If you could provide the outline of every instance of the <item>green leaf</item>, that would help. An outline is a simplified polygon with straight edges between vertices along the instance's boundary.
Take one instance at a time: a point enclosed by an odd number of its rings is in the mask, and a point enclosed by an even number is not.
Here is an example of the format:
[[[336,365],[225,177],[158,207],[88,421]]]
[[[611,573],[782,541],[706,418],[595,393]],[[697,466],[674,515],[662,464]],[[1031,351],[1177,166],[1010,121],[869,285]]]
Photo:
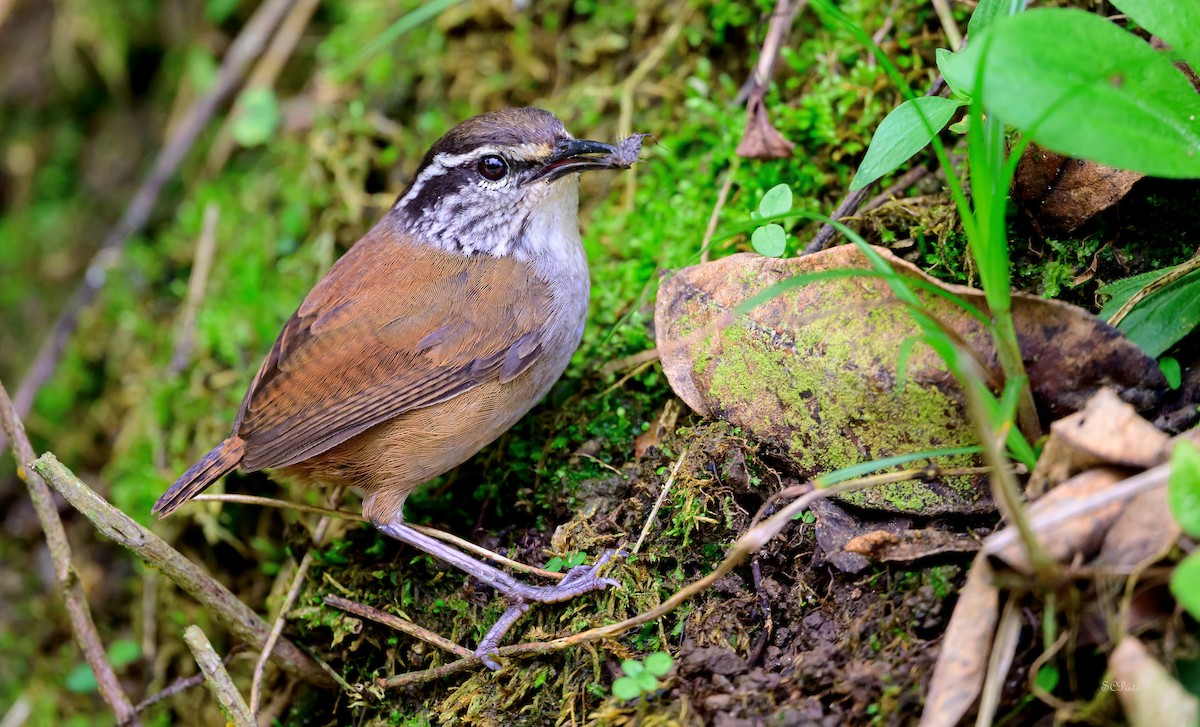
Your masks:
[[[557,573],[560,572],[564,564],[564,560],[559,556],[554,556],[548,560],[544,567],[544,570]]]
[[[1176,268],[1170,267],[1143,273],[1135,276],[1114,281],[1098,288],[1097,293],[1103,295],[1111,296],[1101,309],[1099,317],[1107,321],[1137,292],[1151,283],[1171,272]]]
[[[631,677],[625,676],[617,679],[613,682],[612,689],[612,694],[618,698],[626,701],[635,699],[639,697],[642,691],[635,680]]]
[[[647,693],[655,691],[658,687],[658,682],[654,675],[646,671],[644,671],[633,677],[633,678],[642,692]]]
[[[864,158],[850,185],[851,190],[860,189],[897,168],[926,146],[931,140],[950,120],[963,103],[959,100],[930,96],[907,100],[894,110],[879,124]]]
[[[64,683],[68,691],[75,693],[88,693],[96,691],[97,687],[97,683],[93,672],[87,663],[82,663],[77,665],[69,672],[65,678]]]
[[[1190,555],[1177,565],[1172,573],[1170,583],[1170,589],[1179,603],[1195,618],[1200,618],[1200,551]]]
[[[968,100],[972,97],[974,72],[972,63],[978,63],[974,56],[977,40],[971,37],[971,43],[964,49],[956,53],[946,49],[940,48],[935,51],[935,61],[947,84],[958,98]],[[973,54],[967,57],[968,52]]]
[[[136,661],[141,658],[141,650],[139,644],[129,639],[117,639],[108,647],[108,660],[115,669],[120,669]]]
[[[954,89],[973,88],[975,75],[983,66],[982,95],[987,110],[1028,135],[1033,141],[1055,152],[1160,177],[1179,178],[1200,177],[1200,96],[1170,60],[1145,42],[1098,15],[1075,9],[1041,8],[1005,18],[996,18],[988,30],[961,52],[939,59],[939,66]]]
[[[1169,388],[1173,390],[1178,389],[1182,382],[1182,374],[1181,367],[1177,359],[1169,356],[1163,356],[1158,361],[1159,367],[1167,381]]]
[[[1015,14],[1023,10],[1024,3],[1019,0],[980,0],[970,18],[968,25],[968,41],[972,42],[981,37],[983,30],[990,25],[995,18]]]
[[[582,551],[571,554],[566,563],[567,567],[573,568],[583,564],[586,560],[586,553]]]
[[[1200,324],[1200,269],[1185,275],[1142,300],[1116,326],[1149,355],[1157,358]],[[1114,301],[1109,301],[1104,310],[1109,310]]]
[[[759,204],[758,211],[763,217],[770,217],[787,213],[792,209],[793,197],[789,185],[781,183],[767,191]]]
[[[752,246],[759,254],[769,257],[781,257],[786,249],[786,234],[782,226],[773,223],[757,228],[753,233],[751,239]]]
[[[622,660],[621,669],[625,675],[632,677],[638,675],[644,670],[643,664],[636,660],[630,659]]]
[[[1168,501],[1173,515],[1185,533],[1193,537],[1200,536],[1200,448],[1188,441],[1182,439],[1173,448],[1170,459],[1170,469],[1168,477]]]
[[[207,0],[204,9],[204,16],[211,22],[218,25],[226,21],[237,9],[241,0]]]
[[[1047,664],[1038,669],[1035,675],[1034,680],[1035,684],[1040,688],[1049,693],[1053,692],[1059,682],[1060,674],[1058,668],[1051,664]]]
[[[644,660],[644,667],[647,672],[657,677],[663,677],[669,672],[673,665],[673,660],[669,654],[664,652],[656,652],[648,655]]]
[[[1193,0],[1112,0],[1112,5],[1130,17],[1141,27],[1160,38],[1183,56],[1194,69],[1200,66],[1200,4]]]
[[[248,147],[257,146],[270,140],[281,120],[281,115],[274,92],[269,88],[250,88],[241,94],[239,106],[231,129],[234,139],[243,146]]]

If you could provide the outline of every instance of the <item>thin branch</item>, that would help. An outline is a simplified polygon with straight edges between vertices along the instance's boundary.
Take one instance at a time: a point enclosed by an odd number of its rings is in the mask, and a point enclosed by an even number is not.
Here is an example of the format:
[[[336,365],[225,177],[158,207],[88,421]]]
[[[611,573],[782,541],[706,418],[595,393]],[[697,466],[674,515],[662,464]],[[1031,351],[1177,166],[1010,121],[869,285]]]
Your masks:
[[[725,177],[716,202],[711,213],[700,248],[701,252],[700,263],[708,262],[710,253],[709,246],[715,234],[719,219],[719,215],[726,203],[739,167],[742,157],[735,155],[729,167],[725,173]]]
[[[692,14],[693,6],[689,3],[678,14],[676,18],[651,50],[638,64],[622,84],[619,107],[618,136],[625,138],[632,135],[633,109],[636,90],[651,70],[659,67],[669,48],[675,43]],[[636,189],[636,168],[625,173],[625,209],[632,211]]]
[[[265,645],[256,663],[252,678],[250,700],[250,713],[256,716],[260,714],[261,690],[267,664],[282,633],[287,614],[295,603],[303,586],[307,572],[311,566],[314,550],[322,545],[333,519],[329,517],[323,517],[318,523],[312,538],[312,545],[305,553],[292,578],[292,582],[288,592],[280,606],[279,611]],[[330,495],[328,504],[333,505],[340,500],[344,487],[338,486]]]
[[[256,613],[198,566],[153,533],[110,504],[79,479],[52,454],[46,453],[32,464],[32,469],[39,474],[78,511],[87,517],[101,533],[130,550],[148,564],[161,570],[164,575],[206,607],[235,637],[260,650],[265,643],[271,628]],[[284,670],[303,680],[321,686],[332,686],[333,682],[315,661],[286,639],[279,642],[275,656]]]
[[[869,200],[862,208],[864,212],[876,209],[894,198],[898,197],[930,173],[927,167],[922,165],[913,168],[905,173],[884,191]]]
[[[492,653],[493,657],[525,657],[555,652],[587,643],[613,637],[666,615],[687,601],[703,592],[767,543],[815,500],[876,485],[871,477],[841,483],[805,494],[765,521],[747,531],[731,547],[725,558],[712,572],[680,589],[657,607],[625,620],[554,640],[505,646]],[[478,668],[482,662],[473,655],[443,666],[376,680],[376,686],[386,689],[394,689],[444,678],[466,670]]]
[[[326,605],[381,624],[462,658],[473,658],[473,652],[435,633],[399,617],[376,608],[331,594],[325,596],[323,600]]]
[[[831,219],[837,221],[855,214],[867,195],[867,187],[847,194],[832,215],[830,215]],[[828,247],[838,231],[829,223],[823,225],[811,242],[806,246],[802,254],[806,255],[818,252]],[[939,94],[943,86],[944,81],[940,73],[926,92],[925,96],[934,96]]]
[[[847,194],[830,218],[839,221],[854,214],[867,195],[867,189],[863,188]],[[813,239],[805,248],[802,254],[806,255],[821,251],[827,247],[837,233],[836,229],[831,225],[825,224]]]
[[[118,723],[140,724],[133,706],[121,687],[109,661],[103,644],[97,631],[78,575],[73,566],[71,549],[50,488],[40,475],[29,468],[36,458],[36,454],[25,432],[24,427],[4,386],[0,382],[0,425],[11,443],[13,455],[18,467],[18,474],[26,484],[44,535],[53,562],[56,581],[66,606],[73,633],[86,661],[93,671],[101,695],[111,708]]]
[[[216,227],[221,209],[215,203],[211,202],[206,205],[203,216],[202,231],[196,245],[192,270],[189,278],[187,294],[181,319],[180,330],[168,369],[168,374],[173,376],[182,371],[191,355],[195,342],[195,329],[197,312],[203,300],[215,251],[216,241]]]
[[[320,0],[298,0],[280,25],[270,43],[250,73],[243,87],[248,89],[273,87],[286,64],[292,55]],[[234,110],[223,123],[209,152],[206,164],[209,173],[214,174],[223,167],[234,149],[232,130],[233,119],[237,116],[239,103],[235,101]]]
[[[648,534],[667,495],[671,490],[677,475],[688,454],[687,447],[681,451],[678,461],[671,471],[667,480],[663,486],[636,542],[630,552],[631,555],[636,555]]]
[[[55,371],[67,344],[74,332],[81,312],[94,301],[105,282],[110,269],[116,265],[129,239],[147,224],[164,186],[174,175],[199,136],[223,103],[236,89],[250,64],[259,54],[273,31],[295,0],[264,0],[228,49],[211,90],[192,105],[174,134],[164,146],[119,221],[110,231],[89,264],[83,279],[61,311],[51,331],[46,337],[14,397],[17,412],[21,416],[27,415],[38,392]]]
[[[194,624],[185,629],[183,638],[191,650],[204,676],[206,683],[217,700],[228,723],[238,727],[257,727],[252,714],[232,681],[222,661],[201,629]]]

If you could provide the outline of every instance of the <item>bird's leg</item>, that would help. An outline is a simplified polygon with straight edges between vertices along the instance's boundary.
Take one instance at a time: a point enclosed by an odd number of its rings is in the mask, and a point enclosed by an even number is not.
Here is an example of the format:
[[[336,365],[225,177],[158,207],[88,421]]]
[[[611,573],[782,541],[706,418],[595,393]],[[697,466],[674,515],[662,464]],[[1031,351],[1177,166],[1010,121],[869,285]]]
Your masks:
[[[487,633],[474,653],[490,668],[495,669],[499,666],[487,655],[497,648],[505,633],[529,608],[530,603],[556,603],[570,600],[582,594],[612,586],[619,587],[619,583],[612,579],[599,577],[598,571],[613,555],[612,551],[607,552],[592,566],[583,565],[573,568],[562,581],[550,586],[537,586],[526,583],[449,545],[409,527],[398,519],[375,524],[380,531],[404,543],[408,544],[456,567],[495,589],[510,601],[510,607]]]

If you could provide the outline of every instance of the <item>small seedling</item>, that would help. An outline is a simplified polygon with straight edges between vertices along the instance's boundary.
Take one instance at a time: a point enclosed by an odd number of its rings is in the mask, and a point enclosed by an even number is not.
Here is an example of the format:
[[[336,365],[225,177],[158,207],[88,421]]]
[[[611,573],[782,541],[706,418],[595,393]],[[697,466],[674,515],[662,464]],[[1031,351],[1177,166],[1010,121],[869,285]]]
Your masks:
[[[669,672],[673,665],[673,660],[670,655],[664,652],[656,652],[646,656],[642,662],[631,659],[624,660],[620,666],[625,675],[615,680],[612,686],[612,695],[623,700],[632,700],[655,691],[660,687],[658,680]]]
[[[566,558],[559,556],[555,556],[549,559],[543,569],[555,573],[562,571],[564,567],[568,570],[584,563],[586,559],[586,553],[582,552],[569,553]]]
[[[782,257],[786,248],[787,236],[783,227],[775,222],[758,227],[751,236],[751,244],[759,254],[770,257]],[[758,207],[758,216],[763,219],[772,219],[791,211],[793,203],[792,192],[786,184],[779,184],[766,192]]]

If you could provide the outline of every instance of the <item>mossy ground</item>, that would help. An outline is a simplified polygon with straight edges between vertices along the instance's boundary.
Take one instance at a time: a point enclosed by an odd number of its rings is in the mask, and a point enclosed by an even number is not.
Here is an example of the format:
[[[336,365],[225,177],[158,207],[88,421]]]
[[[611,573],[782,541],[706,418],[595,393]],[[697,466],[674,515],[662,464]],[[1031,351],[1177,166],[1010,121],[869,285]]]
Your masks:
[[[844,191],[874,126],[901,98],[866,52],[806,11],[797,19],[767,101],[773,121],[798,148],[794,159],[732,165],[744,121],[736,93],[756,60],[773,3],[616,3],[558,0],[529,6],[469,1],[364,55],[417,2],[323,2],[277,85],[286,124],[263,145],[239,149],[224,168],[211,169],[203,157],[216,132],[208,132],[167,190],[148,229],[129,242],[98,303],[90,308],[27,423],[38,449],[51,450],[127,512],[147,523],[152,501],[185,466],[224,436],[257,363],[306,291],[391,202],[429,144],[458,119],[501,105],[538,104],[557,112],[578,136],[615,137],[622,95],[632,93],[632,131],[652,132],[659,140],[633,174],[587,182],[582,217],[594,281],[591,319],[580,350],[547,401],[496,444],[410,500],[409,519],[439,525],[533,563],[580,550],[590,554],[637,537],[670,468],[685,448],[691,453],[637,560],[613,569],[624,588],[537,611],[513,632],[524,640],[563,634],[643,610],[712,568],[766,496],[792,481],[786,471],[731,428],[684,417],[642,455],[634,441],[653,429],[673,397],[659,368],[647,367],[620,384],[600,366],[652,347],[651,313],[658,270],[694,263],[724,174],[735,175],[719,227],[743,224],[765,190],[787,181],[802,209],[828,211]],[[810,528],[801,520],[758,556],[759,579],[744,567],[680,611],[620,639],[395,693],[332,694],[277,685],[269,694],[281,724],[686,724],[718,718],[892,723],[910,721],[961,576],[961,562],[844,577],[825,565]],[[56,5],[19,0],[0,26],[0,374],[10,391],[157,149],[187,103],[212,84],[217,60],[254,8],[238,0],[102,1]],[[329,592],[399,612],[456,641],[472,644],[499,612],[489,593],[364,527],[352,527],[322,548],[287,631],[354,683],[440,662],[443,657],[373,624],[359,624],[318,604]],[[0,711],[25,698],[35,725],[95,725],[106,712],[70,638],[30,507],[15,476],[1,477]],[[128,689],[136,699],[195,669],[178,636],[187,623],[200,623],[223,653],[234,647],[208,614],[67,515],[82,580]],[[1152,184],[1075,241],[1013,241],[1022,285],[1091,302],[1092,285],[1187,257],[1196,188]],[[275,605],[287,556],[305,551],[310,532],[293,515],[242,506],[197,505],[157,528],[262,613]],[[944,199],[935,193],[919,205],[867,215],[862,226],[874,241],[912,240],[920,264],[955,283],[971,277]],[[841,3],[870,32],[890,24],[883,46],[918,88],[929,84],[942,31],[927,3]],[[186,366],[171,368],[197,238],[208,204],[219,208],[216,255]],[[658,650],[671,651],[679,664],[658,695],[631,705],[608,696],[618,661]],[[206,692],[194,690],[148,712],[148,724],[213,723],[217,714]],[[281,487],[262,475],[233,475],[226,489],[320,503],[324,494]],[[662,43],[665,53],[640,84],[627,91],[624,80]],[[1098,270],[1082,289],[1062,285],[1068,272],[1086,269],[1094,255]],[[254,657],[242,653],[230,666],[240,685],[248,685]],[[740,237],[717,248],[716,256],[747,247]],[[675,42],[664,41],[676,19],[683,24]],[[1155,232],[1165,215],[1174,221],[1168,235]],[[812,231],[797,228],[789,252]],[[764,638],[765,602],[774,627]]]

